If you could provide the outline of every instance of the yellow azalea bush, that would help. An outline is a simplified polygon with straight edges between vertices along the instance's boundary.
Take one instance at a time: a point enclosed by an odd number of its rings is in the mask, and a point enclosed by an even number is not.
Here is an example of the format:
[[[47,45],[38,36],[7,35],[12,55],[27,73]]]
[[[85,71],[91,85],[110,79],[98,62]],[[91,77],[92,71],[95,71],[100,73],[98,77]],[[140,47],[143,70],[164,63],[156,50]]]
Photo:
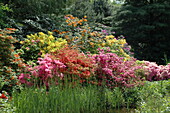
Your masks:
[[[112,35],[106,33],[106,30],[102,30],[105,31],[104,33],[99,31],[94,30],[94,28],[89,27],[88,21],[87,20],[87,16],[84,16],[84,18],[80,19],[71,15],[66,15],[65,18],[66,19],[61,28],[57,30],[53,30],[53,32],[57,33],[58,37],[60,37],[67,40],[69,46],[78,48],[79,49],[84,52],[86,52],[88,51],[94,54],[98,52],[96,51],[98,48],[107,47],[111,48],[111,51],[115,53],[120,56],[127,58],[127,59],[131,57],[124,51],[125,45],[127,45],[126,40],[122,38],[117,38]]]
[[[17,50],[20,51],[22,53],[22,57],[27,61],[31,60],[32,61],[36,61],[38,57],[43,57],[46,53],[50,53],[58,50],[62,48],[66,45],[67,45],[67,43],[66,39],[58,38],[54,37],[52,32],[49,31],[48,34],[46,34],[42,32],[37,33],[29,35],[27,35],[27,39],[23,40],[25,41],[21,41],[19,42],[23,45],[21,49]]]
[[[118,39],[113,36],[114,35],[108,35],[110,36],[106,36],[104,39],[105,41],[104,45],[107,47],[110,47],[112,52],[117,54],[119,56],[125,57],[125,59],[129,59],[130,57],[131,56],[127,54],[124,50],[124,48],[127,44],[126,40],[124,39]],[[101,46],[104,46],[102,44],[104,43],[102,43]]]

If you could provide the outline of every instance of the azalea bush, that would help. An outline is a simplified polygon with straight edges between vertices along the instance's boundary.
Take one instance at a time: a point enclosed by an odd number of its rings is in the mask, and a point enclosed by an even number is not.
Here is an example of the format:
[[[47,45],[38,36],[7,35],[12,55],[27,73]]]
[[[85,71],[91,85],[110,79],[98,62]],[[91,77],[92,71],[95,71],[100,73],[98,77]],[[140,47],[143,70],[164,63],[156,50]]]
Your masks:
[[[53,52],[57,50],[58,50],[66,45],[67,45],[67,41],[65,39],[59,38],[54,37],[52,32],[48,32],[48,34],[42,33],[44,32],[38,32],[40,33],[30,34],[32,35],[27,35],[27,39],[23,40],[25,41],[20,41],[20,42],[22,45],[21,49],[16,50],[21,53],[21,57],[24,58],[25,62],[31,61],[36,62],[38,57],[42,57],[47,53]],[[29,57],[28,55],[29,53]]]
[[[82,80],[86,80],[92,76],[94,76],[95,66],[95,65],[92,59],[87,57],[85,54],[79,52],[79,51],[66,46],[66,47],[63,48],[57,51],[50,54],[46,54],[43,58],[38,58],[38,64],[39,65],[35,66],[28,65],[24,73],[22,73],[19,75],[19,79],[22,84],[25,84],[30,86],[34,85],[38,85],[40,86],[45,85],[48,89],[50,85],[50,84],[54,83],[57,84],[62,83],[59,81],[65,81],[69,80],[69,82],[73,82],[77,81],[79,84],[81,81]]]
[[[115,37],[113,34],[115,33],[105,29],[103,31],[102,29],[98,30],[90,26],[87,22],[88,21],[86,16],[83,17],[85,18],[80,19],[71,15],[66,15],[65,18],[65,23],[62,23],[61,27],[59,29],[55,30],[53,30],[53,32],[57,33],[58,37],[60,37],[66,39],[70,47],[76,47],[79,49],[84,52],[90,51],[92,53],[97,53],[96,49],[103,47],[110,47],[114,53],[118,54],[120,56],[127,57],[127,58],[131,57],[126,53],[130,53],[130,48],[123,36]]]
[[[99,83],[102,85],[103,84],[107,86],[107,87],[112,89],[116,87],[131,87],[141,85],[144,79],[142,76],[138,75],[138,71],[142,72],[142,69],[144,74],[144,67],[143,69],[142,65],[138,65],[136,62],[136,59],[132,58],[128,60],[124,60],[124,58],[122,57],[120,57],[114,53],[110,53],[109,47],[106,51],[103,49],[99,49],[99,54],[93,55],[91,56],[95,61],[97,65],[97,69],[95,72],[97,78]]]
[[[162,65],[159,65],[154,62],[144,61],[145,66],[143,67],[147,70],[146,79],[149,81],[154,81],[165,80],[170,79],[170,64],[164,65],[166,66]]]
[[[13,44],[17,42],[17,41],[14,37],[9,34],[14,33],[15,30],[16,32],[16,29],[11,28],[7,28],[5,29],[0,29],[0,48],[1,46],[0,53],[0,76],[1,80],[0,87],[0,91],[1,93],[3,89],[4,90],[11,94],[12,91],[14,87],[18,87],[19,85],[18,79],[17,78],[17,74],[19,74],[25,66],[22,59],[21,59],[19,54],[17,53]]]
[[[76,49],[71,48],[69,47],[65,47],[54,53],[53,53],[56,59],[58,59],[58,60],[66,65],[66,69],[62,71],[64,72],[63,73],[69,76],[74,75],[77,77],[84,78],[88,78],[94,75],[95,67],[95,65],[93,59],[90,58],[83,53],[80,52]]]
[[[37,66],[33,66],[33,67],[29,65],[28,66],[27,68],[26,66],[25,73],[21,73],[18,78],[22,84],[26,84],[28,86],[40,86],[38,87],[45,85],[48,90],[50,84],[56,82],[54,83],[58,84],[58,79],[61,79],[65,76],[61,73],[61,69],[62,70],[66,67],[63,63],[56,59],[54,59],[52,55],[47,54],[43,57],[45,58],[38,58],[38,64]]]

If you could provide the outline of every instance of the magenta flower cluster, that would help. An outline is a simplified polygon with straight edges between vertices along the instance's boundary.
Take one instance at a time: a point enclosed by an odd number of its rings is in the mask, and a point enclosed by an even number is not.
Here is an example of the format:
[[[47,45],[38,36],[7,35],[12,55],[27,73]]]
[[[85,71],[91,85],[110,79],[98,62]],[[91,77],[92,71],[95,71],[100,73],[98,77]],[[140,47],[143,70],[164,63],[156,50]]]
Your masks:
[[[88,58],[86,59],[81,58],[81,61],[75,54],[79,54],[75,52],[70,53],[70,49],[69,48],[68,52],[57,55],[53,55],[47,54],[42,58],[38,58],[38,65],[33,67],[29,66],[27,68],[26,73],[23,73],[19,75],[19,79],[21,83],[29,85],[29,86],[34,85],[38,83],[37,80],[38,80],[48,88],[50,86],[51,82],[56,82],[54,83],[58,84],[58,80],[64,80],[64,74],[68,75],[73,75],[73,74],[77,75],[81,78],[86,77],[88,77],[88,80],[95,84],[102,85],[106,86],[112,89],[115,87],[131,87],[143,84],[144,79],[145,80],[152,81],[165,80],[170,78],[170,64],[169,64],[165,66],[161,65],[159,66],[155,63],[147,61],[143,61],[142,63],[138,63],[136,59],[135,58],[131,58],[127,60],[123,57],[120,57],[114,53],[110,53],[110,48],[100,49],[101,48],[97,49],[99,50],[98,54],[92,55],[88,52],[87,54]],[[79,67],[82,65],[85,66],[85,69],[90,68],[94,68],[93,71],[95,76],[91,76],[90,75],[90,71],[88,70],[84,70],[83,67]],[[76,63],[76,62],[80,64],[78,68],[77,66],[79,65],[71,65],[71,63]],[[82,62],[87,60],[89,57],[90,60],[91,58],[90,62]],[[89,64],[94,63],[95,68]],[[65,49],[62,51],[64,52],[67,50]],[[74,56],[69,56],[73,54],[74,54]],[[73,73],[73,72],[77,72],[78,73]],[[79,70],[80,72],[77,71]]]
[[[125,62],[123,57],[120,57],[113,53],[108,53],[103,50],[104,49],[99,49],[99,54],[92,56],[95,61],[96,62],[98,66],[97,65],[96,75],[99,83],[103,84],[103,81],[109,88],[120,87],[130,87],[138,85],[142,83],[141,81],[144,80],[141,77],[136,75],[136,71],[139,70],[143,69],[142,65],[138,65],[136,62],[136,59],[131,59]]]
[[[51,80],[57,80],[55,81],[56,83],[58,78],[62,79],[64,75],[60,72],[60,71],[66,67],[63,63],[58,60],[54,59],[53,58],[51,55],[47,54],[43,57],[45,58],[38,58],[38,61],[39,65],[33,67],[29,67],[28,66],[27,71],[31,73],[30,74],[26,73],[28,74],[24,74],[22,73],[19,77],[19,81],[20,79],[21,83],[24,83],[28,85],[33,85],[35,81],[31,81],[32,77],[33,78],[41,79],[39,80],[48,87],[50,82],[51,82]],[[32,82],[28,82],[28,80],[30,81]]]
[[[145,65],[144,67],[147,71],[146,78],[148,81],[156,81],[170,79],[170,64],[164,66],[162,65],[158,65],[154,62],[144,61]]]

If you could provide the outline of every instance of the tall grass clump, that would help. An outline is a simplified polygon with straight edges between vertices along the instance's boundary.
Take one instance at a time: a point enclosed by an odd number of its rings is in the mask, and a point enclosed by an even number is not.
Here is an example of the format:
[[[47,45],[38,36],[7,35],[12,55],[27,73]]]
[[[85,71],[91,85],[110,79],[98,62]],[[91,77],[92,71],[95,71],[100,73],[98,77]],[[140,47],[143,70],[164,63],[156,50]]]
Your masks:
[[[53,88],[52,86],[49,92],[45,92],[44,88],[36,89],[38,88],[26,88],[20,93],[15,92],[13,95],[13,104],[17,109],[16,108],[16,113],[31,113],[29,112],[36,113],[57,113],[55,112],[62,113],[70,113],[89,112],[100,112],[105,109],[102,107],[105,105],[104,100],[101,99],[101,93],[97,87],[96,86],[80,87],[74,87],[76,88],[69,87],[65,87],[65,88],[57,86],[58,87],[54,86]]]

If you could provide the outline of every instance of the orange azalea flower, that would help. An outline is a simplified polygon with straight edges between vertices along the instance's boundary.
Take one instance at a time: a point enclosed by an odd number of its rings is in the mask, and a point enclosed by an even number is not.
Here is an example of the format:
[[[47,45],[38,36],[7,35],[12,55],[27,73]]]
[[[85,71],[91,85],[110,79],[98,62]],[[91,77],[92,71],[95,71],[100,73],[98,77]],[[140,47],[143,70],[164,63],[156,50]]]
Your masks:
[[[67,24],[69,21],[70,20],[66,20]]]
[[[10,67],[8,67],[8,69],[13,69]]]
[[[14,54],[14,56],[18,58],[20,56],[18,54]]]
[[[3,36],[1,33],[0,36]]]
[[[22,67],[22,64],[18,64],[18,67]]]
[[[52,32],[59,32],[61,31],[54,29],[56,30],[52,30]]]
[[[16,31],[15,30],[17,29],[13,28],[6,28],[6,30]]]
[[[62,34],[63,32],[63,34],[67,32],[63,31]]]
[[[12,75],[11,80],[14,80],[16,78],[13,76]]]
[[[20,59],[14,59],[13,62],[16,62],[22,60]]]
[[[80,32],[88,32],[84,29],[84,30]]]
[[[13,37],[12,36],[8,36],[7,39],[13,39]]]
[[[76,18],[72,16],[69,18],[74,19]]]
[[[10,73],[11,71],[12,70],[7,70],[6,73]]]
[[[82,36],[85,36],[84,32],[83,34],[82,32]]]
[[[68,26],[72,25],[72,23],[69,23]]]
[[[14,52],[14,50],[13,49],[9,49],[9,51]]]
[[[82,20],[85,21],[87,21],[87,19]]]
[[[63,36],[67,39],[70,37],[67,35]]]

